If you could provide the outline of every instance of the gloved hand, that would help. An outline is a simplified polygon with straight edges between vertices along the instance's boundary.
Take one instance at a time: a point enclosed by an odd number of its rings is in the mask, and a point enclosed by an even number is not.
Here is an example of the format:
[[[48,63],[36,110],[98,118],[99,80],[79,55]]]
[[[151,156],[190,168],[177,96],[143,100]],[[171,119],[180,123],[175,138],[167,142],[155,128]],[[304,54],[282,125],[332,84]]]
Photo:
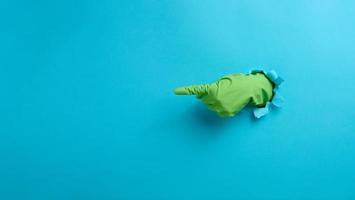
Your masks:
[[[212,111],[216,112],[221,117],[231,117],[239,112],[248,104],[259,107],[263,107],[272,99],[274,84],[261,72],[260,73],[246,74],[233,74],[224,76],[215,82],[209,84],[195,85],[176,88],[174,92],[178,95],[196,95],[197,98],[202,100],[208,107]]]

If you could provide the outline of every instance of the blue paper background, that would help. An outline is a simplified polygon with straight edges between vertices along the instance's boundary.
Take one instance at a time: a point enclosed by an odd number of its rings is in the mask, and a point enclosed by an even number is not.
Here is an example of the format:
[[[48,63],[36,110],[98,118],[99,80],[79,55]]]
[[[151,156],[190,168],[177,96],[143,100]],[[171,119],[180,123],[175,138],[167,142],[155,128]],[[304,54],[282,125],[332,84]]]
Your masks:
[[[77,0],[47,1],[1,0],[0,5],[0,199],[42,200],[85,199],[155,200],[160,199],[178,200],[215,199],[355,199],[354,183],[355,179],[355,82],[355,1],[307,0],[293,1],[233,0],[167,0],[103,1]],[[237,72],[246,72],[260,66],[278,71],[286,81],[282,88],[286,101],[285,108],[274,110],[262,120],[254,121],[248,109],[232,119],[220,119],[193,97],[173,96],[172,89],[177,86],[214,81],[222,75]]]

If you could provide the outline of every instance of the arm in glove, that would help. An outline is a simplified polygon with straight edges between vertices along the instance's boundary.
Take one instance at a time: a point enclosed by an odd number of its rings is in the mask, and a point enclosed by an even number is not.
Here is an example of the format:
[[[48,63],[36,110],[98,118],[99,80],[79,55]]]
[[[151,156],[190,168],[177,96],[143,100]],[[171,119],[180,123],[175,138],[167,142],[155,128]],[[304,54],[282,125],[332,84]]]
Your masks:
[[[269,80],[265,74],[260,72],[261,73],[243,74],[233,74],[224,76],[215,82],[209,84],[195,85],[176,88],[174,92],[178,95],[196,95],[197,98],[202,100],[208,107],[212,111],[216,112],[221,117],[232,117],[243,109],[246,105],[250,104],[257,107],[265,107],[267,103],[272,100],[274,86],[273,82]]]

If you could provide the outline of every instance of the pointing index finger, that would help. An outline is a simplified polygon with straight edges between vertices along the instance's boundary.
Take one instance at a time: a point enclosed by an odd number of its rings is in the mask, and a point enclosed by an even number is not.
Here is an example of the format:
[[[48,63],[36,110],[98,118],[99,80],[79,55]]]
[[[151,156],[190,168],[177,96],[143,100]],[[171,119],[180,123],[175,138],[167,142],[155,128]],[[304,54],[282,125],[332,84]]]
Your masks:
[[[174,93],[177,95],[197,95],[204,94],[208,93],[209,89],[209,84],[204,84],[200,85],[195,85],[184,87],[179,87],[174,90]]]

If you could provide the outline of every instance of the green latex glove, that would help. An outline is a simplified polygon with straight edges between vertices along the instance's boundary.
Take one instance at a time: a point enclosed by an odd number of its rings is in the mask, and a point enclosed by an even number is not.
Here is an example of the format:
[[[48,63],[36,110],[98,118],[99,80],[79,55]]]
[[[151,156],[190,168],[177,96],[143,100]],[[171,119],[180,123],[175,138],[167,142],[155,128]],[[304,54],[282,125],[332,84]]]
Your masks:
[[[254,73],[252,74],[233,74],[224,76],[215,82],[210,84],[195,85],[176,88],[174,92],[178,95],[195,95],[205,103],[211,111],[216,112],[221,117],[231,117],[238,113],[248,104],[259,107],[264,107],[268,101],[272,100],[274,84],[262,73]]]

